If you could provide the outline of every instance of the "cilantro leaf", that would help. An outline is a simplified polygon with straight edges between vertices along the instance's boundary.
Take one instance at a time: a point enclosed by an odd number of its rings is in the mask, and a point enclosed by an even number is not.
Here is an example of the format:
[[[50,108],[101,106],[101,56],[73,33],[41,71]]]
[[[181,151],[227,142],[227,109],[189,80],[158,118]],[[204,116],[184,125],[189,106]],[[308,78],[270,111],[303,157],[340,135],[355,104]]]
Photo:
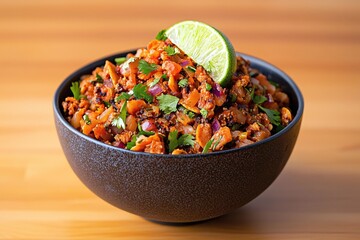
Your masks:
[[[118,102],[122,100],[128,100],[131,96],[129,93],[123,92],[121,94],[116,97],[115,101]]]
[[[209,112],[205,109],[203,107],[200,111],[201,115],[205,118],[207,117],[208,113]]]
[[[180,87],[185,88],[187,85],[188,87],[188,79],[183,79],[179,81],[178,84]]]
[[[157,96],[157,100],[159,100],[159,104],[160,110],[161,110],[166,114],[168,114],[172,112],[176,112],[177,110],[177,105],[179,101],[179,98],[176,97],[171,95],[165,95],[163,94],[158,97]]]
[[[195,114],[195,113],[187,109],[182,106],[180,106],[179,110],[180,110],[190,118],[194,118]]]
[[[194,136],[193,136],[189,134],[185,134],[181,136],[178,140],[179,146],[191,146],[193,147],[195,142],[194,140]]]
[[[165,41],[167,38],[165,34],[166,33],[166,29],[161,30],[158,34],[157,34],[155,38],[158,40]]]
[[[166,46],[168,47],[164,47],[166,48],[164,49],[169,56],[170,56],[180,53],[180,51],[176,48],[170,46]]]
[[[156,85],[160,80],[160,78],[155,78],[157,79],[153,79],[155,80],[148,85],[150,88]]]
[[[148,93],[146,85],[139,83],[133,89],[133,91],[135,98],[139,99],[143,99],[150,103],[153,101],[153,96]]]
[[[125,101],[120,110],[120,114],[113,120],[111,124],[114,126],[115,126],[120,129],[120,128],[125,129],[126,118],[127,112],[126,108],[127,104],[127,101]]]
[[[170,131],[168,139],[169,141],[169,151],[170,153],[173,152],[174,149],[179,145],[178,143],[177,134],[178,136],[178,131],[176,130],[171,132]]]
[[[148,74],[157,69],[157,65],[155,64],[148,63],[148,62],[142,59],[139,62],[138,68],[140,72],[147,75]]]
[[[190,111],[187,111],[186,114],[187,114],[189,118],[194,118],[195,117],[195,113]]]
[[[84,96],[80,95],[80,91],[79,82],[73,82],[71,87],[70,88],[71,92],[72,90],[73,95],[76,100],[81,100],[79,99],[84,98]]]
[[[280,121],[281,121],[280,117],[280,113],[278,111],[274,110],[268,109],[259,105],[258,106],[259,108],[266,113],[269,118],[270,122],[275,125],[278,126],[280,125]]]
[[[130,150],[130,149],[136,145],[137,137],[136,135],[133,135],[131,141],[127,143],[126,148]]]
[[[86,114],[84,114],[83,117],[83,119],[87,125],[90,125],[91,124],[91,120],[90,120],[88,115]]]
[[[265,96],[259,95],[254,95],[252,99],[255,104],[261,104],[266,101],[267,101],[267,98]]]
[[[212,87],[210,84],[206,83],[206,90],[209,91],[213,88]]]
[[[126,57],[118,57],[120,58],[115,58],[114,60],[117,65],[119,65],[125,62],[126,61]]]
[[[96,82],[101,83],[103,83],[103,79],[97,72],[96,74]]]
[[[171,152],[179,146],[194,146],[195,141],[194,140],[194,136],[187,134],[182,135],[180,138],[177,138],[178,134],[178,131],[176,130],[171,132],[170,131],[168,139],[169,141],[169,152]]]
[[[206,144],[203,149],[202,153],[207,153],[211,146],[214,140],[212,139],[210,139]]]

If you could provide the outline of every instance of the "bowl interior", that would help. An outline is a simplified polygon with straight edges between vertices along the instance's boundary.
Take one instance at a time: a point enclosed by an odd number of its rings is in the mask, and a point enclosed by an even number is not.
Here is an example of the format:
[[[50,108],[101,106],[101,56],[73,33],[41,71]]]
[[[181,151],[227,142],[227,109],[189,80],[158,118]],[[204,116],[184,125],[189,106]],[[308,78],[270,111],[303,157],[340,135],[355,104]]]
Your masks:
[[[302,117],[304,106],[304,101],[300,90],[293,80],[286,74],[275,66],[261,59],[242,53],[236,53],[251,62],[251,67],[258,70],[265,75],[266,75],[269,80],[277,83],[280,85],[284,92],[288,94],[290,101],[290,107],[291,111],[294,116],[293,121],[283,130],[262,141],[270,141],[271,139],[285,130],[292,128]],[[77,81],[85,74],[90,74],[96,67],[103,66],[106,60],[114,62],[114,59],[120,57],[125,57],[129,53],[135,53],[136,49],[127,51],[101,58],[79,69],[66,78],[58,88],[55,94],[54,101],[54,108],[55,112],[66,126],[72,129],[71,125],[65,120],[63,110],[61,105],[65,98],[72,95],[70,88],[72,82]],[[244,147],[255,145],[259,143],[255,143]],[[90,137],[83,135],[85,138],[89,138],[91,141]],[[96,141],[100,144],[104,144],[99,141]],[[224,151],[232,151],[232,149]],[[208,154],[216,154],[217,152]],[[179,155],[175,155],[175,157],[179,157]]]

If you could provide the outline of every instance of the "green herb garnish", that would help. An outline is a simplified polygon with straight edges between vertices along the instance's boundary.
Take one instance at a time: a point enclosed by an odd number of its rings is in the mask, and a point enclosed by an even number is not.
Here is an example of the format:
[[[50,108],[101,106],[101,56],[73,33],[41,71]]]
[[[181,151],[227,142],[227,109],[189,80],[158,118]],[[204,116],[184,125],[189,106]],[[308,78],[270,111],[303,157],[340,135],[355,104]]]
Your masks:
[[[158,66],[155,64],[149,63],[146,61],[142,59],[139,62],[138,68],[140,72],[147,75],[148,74],[157,69]]]
[[[203,149],[202,153],[207,153],[211,146],[214,140],[212,139],[210,139],[206,144]]]
[[[166,48],[164,49],[169,56],[170,56],[180,53],[179,49],[169,46],[166,46],[168,47],[164,47]]]
[[[197,71],[195,70],[197,69],[191,66],[187,66],[186,68],[191,71],[193,72]]]
[[[127,143],[126,148],[130,150],[130,149],[136,145],[137,137],[137,135],[133,135],[131,141]]]
[[[280,113],[278,111],[274,110],[268,109],[259,105],[258,106],[259,108],[266,113],[269,118],[270,122],[275,125],[278,126],[280,125],[280,121],[281,121],[280,117]]]
[[[222,138],[222,136],[219,137],[219,138],[214,144],[212,148],[212,150],[215,150],[218,145],[220,142]]]
[[[195,113],[191,111],[187,111],[187,113],[186,113],[190,118],[194,118],[195,117]]]
[[[182,106],[180,106],[179,110],[180,110],[190,118],[194,118],[195,117],[195,113],[187,109]]]
[[[91,120],[90,120],[88,115],[86,114],[84,114],[83,117],[83,119],[87,125],[90,125],[91,124]]]
[[[179,146],[194,146],[195,141],[193,136],[189,134],[185,134],[183,135],[179,138],[177,138],[178,134],[178,131],[176,130],[169,133],[169,139],[168,137],[169,143],[169,151],[170,153]]]
[[[153,101],[153,96],[148,93],[146,85],[139,83],[133,89],[133,93],[135,97],[135,98],[139,99],[143,99],[150,103]]]
[[[168,78],[166,74],[164,74],[160,77],[163,78],[165,80],[169,79]]]
[[[166,29],[161,30],[158,34],[157,34],[155,38],[158,40],[165,41],[167,38],[165,32],[166,34]]]
[[[80,91],[79,82],[73,82],[71,87],[70,88],[71,92],[72,90],[73,95],[76,100],[80,100],[81,98],[85,98],[85,96],[80,94]]]
[[[205,118],[206,118],[208,114],[208,111],[206,109],[202,108],[200,111],[200,112],[204,119]]]
[[[157,100],[159,100],[159,104],[160,110],[161,110],[166,114],[168,114],[172,112],[176,112],[177,110],[177,105],[179,101],[179,98],[176,97],[171,95],[165,95],[163,94],[158,97],[157,96]]]
[[[210,84],[206,83],[206,90],[209,91],[213,88],[212,87]]]
[[[115,101],[118,102],[122,100],[128,100],[131,96],[129,93],[123,92],[118,96],[116,97]]]
[[[156,85],[160,80],[160,78],[155,78],[157,79],[153,79],[155,80],[149,84],[149,86],[150,88]]]
[[[253,99],[254,95],[255,88],[253,86],[250,90],[247,88],[244,89],[248,92],[249,96],[250,94],[251,99]]]
[[[103,83],[103,79],[97,72],[96,74],[96,82],[101,83]]]
[[[151,131],[147,131],[143,130],[140,124],[141,123],[138,123],[138,127],[139,131],[138,136],[142,135],[146,136],[150,136],[155,134],[155,133]]]
[[[185,88],[187,85],[188,87],[188,79],[183,79],[179,81],[178,84],[180,87]]]
[[[127,112],[126,108],[127,104],[127,101],[125,101],[120,110],[120,114],[113,120],[111,124],[114,126],[115,126],[120,129],[120,128],[125,129],[126,118]]]
[[[252,99],[255,104],[261,104],[266,101],[267,101],[267,98],[265,96],[259,95],[254,95]]]
[[[117,57],[119,58],[115,58],[114,60],[117,65],[119,65],[125,62],[126,61],[126,57]]]
[[[154,132],[148,131],[144,131],[141,126],[139,122],[138,124],[138,128],[139,130],[138,134],[132,136],[132,137],[131,141],[127,143],[126,148],[130,150],[132,147],[136,146],[136,142],[139,136],[143,135],[146,136],[150,136],[155,134]]]

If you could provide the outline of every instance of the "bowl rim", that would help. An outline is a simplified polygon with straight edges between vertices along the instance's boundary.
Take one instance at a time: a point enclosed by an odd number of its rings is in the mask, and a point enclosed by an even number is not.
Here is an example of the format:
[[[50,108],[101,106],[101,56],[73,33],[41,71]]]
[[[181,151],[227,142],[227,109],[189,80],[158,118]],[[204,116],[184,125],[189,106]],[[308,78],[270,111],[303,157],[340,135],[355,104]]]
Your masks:
[[[63,80],[59,86],[56,89],[53,99],[53,107],[54,113],[59,121],[69,130],[80,137],[97,145],[121,152],[129,154],[141,155],[149,157],[164,157],[173,159],[194,158],[201,157],[214,156],[226,154],[239,151],[243,151],[246,149],[253,148],[271,141],[278,138],[282,135],[289,131],[302,119],[304,108],[304,101],[303,96],[299,88],[291,77],[277,67],[261,59],[245,53],[236,52],[235,54],[243,57],[253,63],[260,65],[283,78],[294,92],[298,102],[298,108],[293,119],[290,124],[280,131],[263,140],[242,147],[207,153],[187,154],[174,155],[170,154],[160,154],[141,152],[137,152],[112,146],[90,137],[73,128],[70,123],[66,120],[61,112],[60,105],[60,94],[68,82],[74,81],[74,77],[76,76],[86,68],[90,68],[92,66],[100,66],[104,64],[105,60],[113,59],[117,57],[126,55],[127,53],[136,52],[135,48],[130,50],[122,51],[118,53],[109,55],[96,60],[89,63],[76,70]]]

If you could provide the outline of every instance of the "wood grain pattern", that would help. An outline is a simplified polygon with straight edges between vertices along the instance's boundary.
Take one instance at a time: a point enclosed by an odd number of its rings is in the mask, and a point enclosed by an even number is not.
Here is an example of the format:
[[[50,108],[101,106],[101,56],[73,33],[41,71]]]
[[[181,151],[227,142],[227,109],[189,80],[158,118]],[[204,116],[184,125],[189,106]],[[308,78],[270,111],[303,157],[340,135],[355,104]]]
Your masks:
[[[194,239],[360,239],[360,102],[359,98],[360,80],[360,2],[355,0],[305,1],[224,1],[206,0],[173,2],[165,1],[108,1],[74,0],[53,1],[37,0],[29,1],[14,0],[0,2],[0,63],[1,67],[0,110],[0,239]],[[71,170],[61,150],[54,128],[51,105],[53,93],[62,80],[73,71],[92,60],[117,52],[145,45],[158,31],[184,19],[194,19],[208,23],[222,30],[232,41],[237,50],[265,59],[281,68],[294,78],[303,92],[306,104],[302,129],[296,147],[284,171],[271,187],[255,200],[232,214],[210,221],[193,225],[173,226],[156,224],[112,207],[97,197],[84,187]]]

